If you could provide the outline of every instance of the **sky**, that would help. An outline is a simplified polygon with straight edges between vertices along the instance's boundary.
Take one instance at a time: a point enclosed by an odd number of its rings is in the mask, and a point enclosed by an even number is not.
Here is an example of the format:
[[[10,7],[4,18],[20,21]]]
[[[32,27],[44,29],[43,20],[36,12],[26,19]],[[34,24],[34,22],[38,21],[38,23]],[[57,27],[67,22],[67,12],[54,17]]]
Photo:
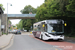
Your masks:
[[[45,2],[43,1],[45,0],[0,0],[0,4],[3,4],[3,6],[5,9],[4,14],[7,14],[7,2],[8,4],[8,14],[21,14],[20,11],[21,10],[27,5],[31,5],[32,7],[36,8]],[[17,20],[14,19],[9,21],[13,22],[11,23],[14,25],[19,23],[20,19],[15,19]],[[12,7],[11,5],[12,3]]]

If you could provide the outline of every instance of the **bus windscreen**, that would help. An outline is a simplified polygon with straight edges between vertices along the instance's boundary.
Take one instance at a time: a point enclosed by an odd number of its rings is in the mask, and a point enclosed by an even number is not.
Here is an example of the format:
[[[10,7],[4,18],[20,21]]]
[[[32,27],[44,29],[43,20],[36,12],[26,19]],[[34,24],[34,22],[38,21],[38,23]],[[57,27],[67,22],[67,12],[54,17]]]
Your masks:
[[[63,32],[63,24],[51,24],[49,25],[53,27],[52,33],[53,32]]]

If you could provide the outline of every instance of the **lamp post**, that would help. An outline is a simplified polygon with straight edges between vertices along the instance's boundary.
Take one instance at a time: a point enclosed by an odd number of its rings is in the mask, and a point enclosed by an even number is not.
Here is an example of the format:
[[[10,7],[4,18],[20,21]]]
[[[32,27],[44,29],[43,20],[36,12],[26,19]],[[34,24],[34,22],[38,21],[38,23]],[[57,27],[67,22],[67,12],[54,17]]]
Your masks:
[[[11,7],[13,5],[10,3],[7,3],[7,15],[8,13],[8,4],[10,4]]]
[[[7,3],[7,16],[8,14],[8,4],[10,4],[11,7],[13,5],[10,3]],[[7,36],[8,34],[8,15],[7,17]]]

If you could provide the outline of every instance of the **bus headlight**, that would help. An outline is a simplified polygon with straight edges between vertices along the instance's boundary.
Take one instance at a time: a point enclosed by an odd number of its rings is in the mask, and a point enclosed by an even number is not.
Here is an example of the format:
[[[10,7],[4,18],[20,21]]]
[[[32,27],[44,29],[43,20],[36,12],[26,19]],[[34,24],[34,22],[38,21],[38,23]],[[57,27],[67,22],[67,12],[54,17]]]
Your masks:
[[[49,37],[51,37],[49,35],[45,33],[46,36]]]

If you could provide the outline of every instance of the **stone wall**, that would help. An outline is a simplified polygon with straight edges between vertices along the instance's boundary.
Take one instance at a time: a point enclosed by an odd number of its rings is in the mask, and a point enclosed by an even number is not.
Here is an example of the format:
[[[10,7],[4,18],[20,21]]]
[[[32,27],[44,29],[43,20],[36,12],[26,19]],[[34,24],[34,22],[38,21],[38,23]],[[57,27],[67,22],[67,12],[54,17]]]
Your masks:
[[[7,25],[7,14],[2,14],[1,25],[4,25],[5,26],[4,31],[4,33],[7,33],[7,28],[8,30]]]
[[[0,14],[0,37],[2,35],[1,28],[1,20],[2,14]]]

